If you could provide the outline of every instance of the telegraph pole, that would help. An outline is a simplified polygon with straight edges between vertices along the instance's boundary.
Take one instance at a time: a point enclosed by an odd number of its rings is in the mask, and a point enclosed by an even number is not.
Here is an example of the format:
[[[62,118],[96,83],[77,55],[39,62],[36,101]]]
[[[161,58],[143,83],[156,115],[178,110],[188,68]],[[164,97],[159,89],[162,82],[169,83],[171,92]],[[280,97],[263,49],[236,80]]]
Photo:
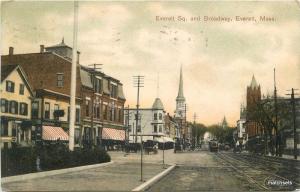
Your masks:
[[[72,57],[71,76],[71,80],[70,99],[70,111],[69,130],[69,150],[72,151],[74,150],[74,140],[75,122],[75,116],[76,106],[75,102],[76,92],[76,79],[77,71],[76,73],[77,64],[78,60],[77,62],[77,42],[78,22],[78,1],[74,1],[74,17],[73,36],[73,44]]]
[[[194,147],[196,147],[196,142],[198,146],[197,135],[197,130],[195,125],[196,123],[197,114],[195,112],[193,117],[194,121],[193,119],[193,125],[195,133],[194,138]]]
[[[295,101],[295,95],[294,91],[298,89],[293,89],[292,87],[291,94],[287,94],[287,95],[291,95],[292,112],[293,114],[293,126],[294,142],[294,159],[297,159],[298,152],[297,149],[298,138],[296,127],[296,111],[295,104],[296,106]]]
[[[92,106],[91,125],[92,135],[93,140],[93,144],[96,145],[97,145],[96,134],[94,131],[94,120],[95,110],[94,112],[95,106],[95,102],[94,104],[96,89],[95,91],[96,87],[95,75],[97,71],[98,70],[102,70],[100,69],[102,68],[97,66],[101,66],[104,64],[91,64],[87,66],[91,66],[92,72],[91,71],[92,77],[93,90],[92,99],[91,98],[92,102],[91,104]],[[101,135],[100,142],[102,139],[102,132],[101,130],[101,134],[100,137]],[[101,141],[100,143],[102,143]]]
[[[278,129],[278,115],[277,100],[277,92],[275,74],[276,76],[275,71],[275,67],[274,70],[274,103],[275,107],[274,105],[275,115],[275,150],[276,156],[277,156],[281,155],[279,153],[279,143],[278,138],[279,140]]]
[[[137,96],[136,113],[136,118],[135,116],[136,124],[136,137],[135,139],[137,144],[137,135],[139,124],[139,96],[140,92],[139,92],[141,87],[144,87],[144,76],[137,75],[139,76],[133,76],[134,83],[134,87],[137,87]],[[141,141],[140,145],[141,151],[141,170],[140,181],[144,182],[143,177],[143,149],[142,136],[142,132],[140,129],[140,137]]]
[[[126,144],[129,143],[129,118],[130,120],[129,113],[129,106],[128,104],[127,111],[127,121],[126,126],[127,128],[125,132],[126,135],[125,136]],[[127,139],[128,137],[128,141]]]

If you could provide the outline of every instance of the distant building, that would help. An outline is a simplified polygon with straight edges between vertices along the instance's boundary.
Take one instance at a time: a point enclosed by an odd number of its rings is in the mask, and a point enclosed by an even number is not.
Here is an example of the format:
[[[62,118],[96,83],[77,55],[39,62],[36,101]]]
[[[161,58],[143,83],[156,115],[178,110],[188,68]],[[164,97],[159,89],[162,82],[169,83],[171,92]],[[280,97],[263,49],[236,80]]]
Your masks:
[[[248,138],[246,131],[246,110],[244,106],[242,105],[241,104],[240,113],[240,117],[238,121],[237,121],[236,138],[236,146],[239,146],[244,147],[247,141],[247,136]]]
[[[1,65],[1,149],[5,144],[7,147],[11,147],[12,143],[23,145],[31,145],[31,129],[32,125],[31,118],[31,102],[33,98],[33,93],[30,85],[28,82],[27,77],[24,71],[21,66],[14,64],[5,66]]]
[[[252,78],[251,83],[247,88],[247,99],[246,97],[247,104],[246,108],[247,112],[246,121],[246,131],[249,140],[255,139],[257,136],[261,134],[261,127],[259,126],[259,122],[258,122],[252,117],[253,111],[261,100],[261,89],[260,85],[258,85],[254,76],[253,74]]]
[[[166,136],[171,138],[175,140],[176,138],[180,138],[180,132],[179,127],[177,123],[172,116],[169,115],[169,112],[166,116],[165,114],[165,132]]]
[[[186,141],[187,143],[190,139],[190,136],[189,131],[186,120],[186,102],[183,91],[183,80],[182,67],[180,68],[180,72],[179,85],[178,94],[176,98],[176,108],[175,112],[174,119],[179,126],[180,132],[180,137],[182,141]]]
[[[151,108],[141,108],[139,112],[138,123],[138,127],[136,130],[136,110],[135,108],[129,109],[129,141],[132,142],[140,142],[140,135],[144,136],[143,137],[143,141],[147,141],[148,140],[152,141],[156,141],[163,137],[164,136],[166,136],[165,131],[165,113],[163,104],[160,98],[156,98]],[[127,115],[125,112],[125,119],[127,119]]]

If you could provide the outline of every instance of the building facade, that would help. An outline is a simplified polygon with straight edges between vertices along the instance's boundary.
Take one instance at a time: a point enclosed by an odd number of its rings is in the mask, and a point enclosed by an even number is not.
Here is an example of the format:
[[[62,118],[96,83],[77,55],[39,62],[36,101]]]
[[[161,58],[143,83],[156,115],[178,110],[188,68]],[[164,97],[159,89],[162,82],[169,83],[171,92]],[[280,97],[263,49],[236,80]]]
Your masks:
[[[246,125],[246,132],[248,136],[249,139],[252,139],[261,134],[261,129],[258,122],[254,120],[253,114],[256,109],[257,105],[261,100],[261,89],[260,85],[258,85],[254,76],[253,74],[252,78],[251,83],[247,88],[247,97],[246,99],[247,103],[246,110],[247,108]]]
[[[75,138],[79,137],[78,145],[94,145],[101,144],[102,136],[104,140],[121,140],[124,142],[123,134],[125,137],[123,118],[123,114],[125,99],[123,91],[122,83],[118,80],[94,69],[86,67],[80,64],[79,56],[81,52],[77,52],[76,100],[77,109],[76,113],[78,122],[76,122],[75,133]],[[40,53],[14,54],[14,50],[11,46],[9,49],[9,55],[5,55],[1,57],[2,65],[9,65],[12,63],[18,63],[24,70],[28,77],[28,81],[35,93],[38,93],[34,105],[39,107],[39,117],[45,121],[45,115],[49,116],[49,120],[56,122],[52,119],[55,110],[60,111],[55,113],[62,115],[59,119],[65,131],[68,132],[68,116],[67,118],[71,79],[71,70],[72,60],[71,58],[72,48],[65,44],[63,39],[58,45],[48,47],[40,46]],[[121,138],[112,132],[117,132],[123,136]],[[39,120],[35,122],[41,123]]]
[[[31,102],[33,98],[33,93],[31,88],[27,80],[27,76],[23,70],[19,65],[12,64],[7,66],[1,66],[1,148],[7,145],[7,147],[11,147],[13,143],[23,145],[31,145],[31,132],[32,128],[31,119]]]
[[[133,109],[129,109],[129,119],[126,113],[125,114],[125,119],[128,119],[129,131],[129,142],[134,142],[132,143],[140,142],[141,140],[141,135],[142,137],[142,141],[146,142],[147,141],[159,141],[159,138],[166,136],[165,131],[165,113],[163,104],[160,98],[156,98],[151,108],[141,108],[139,111],[138,123],[138,127],[136,127],[136,109],[132,108]]]

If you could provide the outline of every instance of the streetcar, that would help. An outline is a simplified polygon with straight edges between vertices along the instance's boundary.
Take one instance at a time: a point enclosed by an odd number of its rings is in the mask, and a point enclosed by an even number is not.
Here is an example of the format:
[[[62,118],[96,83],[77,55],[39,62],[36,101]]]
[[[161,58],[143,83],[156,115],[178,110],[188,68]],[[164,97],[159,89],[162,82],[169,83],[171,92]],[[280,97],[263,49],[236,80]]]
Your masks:
[[[219,146],[218,145],[218,141],[216,140],[210,140],[209,143],[209,148],[210,152],[218,152]]]

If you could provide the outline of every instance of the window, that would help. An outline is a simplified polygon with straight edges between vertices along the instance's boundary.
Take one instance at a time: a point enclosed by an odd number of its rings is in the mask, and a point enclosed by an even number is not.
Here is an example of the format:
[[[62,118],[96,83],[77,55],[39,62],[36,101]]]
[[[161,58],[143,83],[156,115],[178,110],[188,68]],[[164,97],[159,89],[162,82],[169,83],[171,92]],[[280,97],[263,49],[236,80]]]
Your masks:
[[[1,130],[0,128],[1,132],[1,136],[8,136],[8,121],[6,120],[2,120],[1,123]]]
[[[14,114],[18,114],[18,103],[15,101],[10,101],[10,113]]]
[[[28,113],[28,104],[24,103],[20,103],[20,107],[19,112],[20,115],[27,115]]]
[[[45,103],[44,108],[45,106],[44,112],[45,110],[44,117],[46,119],[50,119],[50,103]]]
[[[114,112],[114,111],[112,107],[109,108],[110,114],[110,121],[113,121],[114,117],[113,118]]]
[[[31,115],[32,113],[32,118],[38,118],[39,103],[36,101],[32,103],[32,110]]]
[[[154,113],[154,120],[157,120],[157,113]]]
[[[78,124],[80,121],[80,109],[78,108],[76,108],[76,115],[75,120]]]
[[[24,88],[25,88],[24,84],[20,84],[19,89],[19,93],[20,95],[24,95]]]
[[[123,122],[123,117],[122,119],[123,115],[123,110],[121,108],[119,111],[119,122]]]
[[[102,80],[97,78],[95,78],[94,87],[95,92],[97,93],[101,93],[102,91]]]
[[[112,84],[111,85],[110,87],[111,97],[116,98],[117,98],[117,86]]]
[[[106,121],[108,118],[107,105],[103,105],[103,117]]]
[[[59,105],[58,104],[54,104],[54,114],[53,112],[54,118],[55,120],[59,120],[59,116],[57,111],[59,111]]]
[[[159,113],[159,120],[162,120],[162,113]]]
[[[13,94],[14,90],[14,84],[15,86],[14,82],[10,81],[6,81],[6,91],[8,92],[12,92]]]
[[[99,103],[96,107],[96,118],[99,119],[100,119],[100,105]]]
[[[75,137],[75,144],[79,144],[80,136],[80,130],[79,129],[75,129],[74,135]]]
[[[162,132],[162,125],[159,125],[159,132]]]
[[[1,112],[3,113],[7,113],[8,111],[8,107],[9,103],[8,100],[4,99],[1,99]]]
[[[96,118],[97,114],[97,104],[94,104],[93,109],[93,117]]]
[[[63,87],[64,85],[64,74],[62,73],[57,73],[57,87]]]
[[[89,116],[90,112],[90,108],[89,110],[90,106],[90,101],[88,100],[86,100],[86,107],[85,105],[86,109],[86,116]]]
[[[157,133],[157,125],[154,125],[154,133]]]

